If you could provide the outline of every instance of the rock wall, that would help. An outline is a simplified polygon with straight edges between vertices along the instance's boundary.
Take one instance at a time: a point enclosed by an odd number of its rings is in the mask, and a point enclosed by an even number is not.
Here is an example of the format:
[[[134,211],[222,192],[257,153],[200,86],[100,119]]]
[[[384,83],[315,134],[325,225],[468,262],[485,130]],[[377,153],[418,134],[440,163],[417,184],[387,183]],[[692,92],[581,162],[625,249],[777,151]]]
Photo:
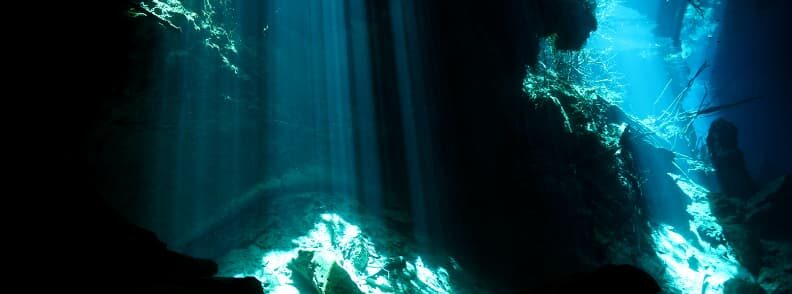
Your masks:
[[[792,207],[792,183],[788,175],[779,178],[762,187],[756,188],[745,167],[743,157],[737,142],[737,127],[722,118],[712,123],[707,142],[722,192],[710,194],[712,210],[721,221],[727,239],[734,247],[738,260],[750,273],[751,277],[733,281],[728,287],[727,293],[763,293],[784,293],[792,291],[789,286],[792,281],[792,236],[787,227],[792,221],[789,212]]]

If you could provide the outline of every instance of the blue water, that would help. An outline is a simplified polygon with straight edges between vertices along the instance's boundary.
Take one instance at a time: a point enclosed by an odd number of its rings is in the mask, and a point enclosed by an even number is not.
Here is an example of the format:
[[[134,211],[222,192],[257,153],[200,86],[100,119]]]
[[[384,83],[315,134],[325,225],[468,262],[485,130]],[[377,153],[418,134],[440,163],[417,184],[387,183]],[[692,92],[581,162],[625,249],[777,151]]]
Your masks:
[[[709,73],[707,68],[694,79],[695,74],[705,62],[711,63],[719,31],[718,22],[724,4],[718,2],[707,2],[707,13],[699,13],[689,6],[683,22],[682,35],[679,47],[673,46],[674,41],[669,38],[655,35],[656,23],[635,9],[652,12],[659,3],[648,1],[600,1],[600,29],[593,34],[587,45],[586,49],[609,53],[614,57],[610,69],[622,78],[621,104],[625,110],[644,120],[649,126],[661,132],[669,145],[661,146],[686,155],[694,153],[705,137],[711,118],[699,118],[692,122],[685,120],[672,125],[679,129],[689,128],[695,133],[692,141],[685,133],[679,134],[661,127],[662,118],[670,112],[697,110],[703,105],[711,105],[711,97],[708,97]],[[729,245],[709,244],[698,235],[697,229],[704,226],[715,227],[722,237],[722,231],[716,218],[709,209],[708,191],[694,182],[698,179],[683,175],[669,174],[678,184],[690,202],[685,207],[688,216],[666,216],[666,211],[680,204],[667,202],[674,198],[669,190],[647,191],[649,210],[654,217],[653,236],[658,256],[666,264],[666,272],[671,278],[671,288],[684,293],[723,293],[723,283],[740,272],[740,267]],[[643,154],[645,164],[651,164],[654,154]],[[687,166],[678,157],[677,162],[682,166]],[[698,260],[696,264],[688,262],[692,258]]]
[[[345,262],[344,267],[360,287],[374,292],[385,283],[394,283],[376,275],[391,257],[411,254],[408,263],[416,274],[413,281],[425,293],[451,292],[447,272],[459,266],[453,257],[426,258],[435,246],[431,234],[444,231],[431,207],[443,207],[446,203],[434,203],[444,176],[433,156],[452,146],[436,146],[431,123],[430,83],[425,53],[420,5],[413,1],[391,1],[374,12],[366,0],[279,0],[261,2],[148,0],[141,11],[157,18],[166,30],[180,32],[162,37],[168,60],[183,67],[176,70],[166,65],[152,69],[151,79],[160,79],[148,94],[165,98],[151,112],[160,127],[156,132],[134,135],[130,141],[144,142],[147,162],[134,165],[144,177],[131,179],[140,190],[127,193],[148,199],[129,203],[146,203],[132,221],[154,230],[165,242],[182,251],[213,258],[236,243],[258,244],[222,255],[221,273],[232,276],[251,275],[268,282],[267,289],[279,293],[295,293],[287,264],[303,250],[315,250],[331,260],[350,260],[348,250],[364,248],[379,254],[361,268]],[[712,72],[718,64],[725,1],[702,0],[700,11],[688,5],[678,22],[679,39],[661,33],[678,1],[600,0],[597,12],[599,25],[580,52],[553,52],[544,58],[585,58],[580,67],[586,74],[574,81],[594,91],[640,121],[659,138],[654,143],[675,153],[678,173],[661,174],[646,194],[656,255],[664,264],[669,289],[684,293],[722,293],[724,281],[744,273],[729,244],[708,244],[698,233],[706,227],[722,238],[722,229],[709,208],[709,188],[693,169],[712,170],[700,151],[710,123],[721,114],[689,118],[681,117],[684,113],[736,100],[717,95]],[[400,220],[400,238],[409,240],[408,253],[395,251],[382,228],[385,221]],[[254,237],[249,224],[233,219],[240,215],[266,222],[270,235]],[[206,232],[234,223],[212,246],[200,243]],[[660,154],[637,154],[645,169],[657,168]],[[372,12],[390,22],[386,34],[369,25]],[[384,209],[400,196],[407,199],[403,216]],[[120,146],[113,151],[136,158]],[[374,53],[391,52],[390,61]],[[371,41],[384,35],[393,38],[383,42]],[[291,195],[263,200],[261,195]],[[371,48],[382,43],[392,44],[393,48]],[[760,86],[739,86],[742,93]],[[376,75],[390,70],[393,76]],[[398,179],[388,172],[404,174]],[[673,183],[675,190],[661,183]]]

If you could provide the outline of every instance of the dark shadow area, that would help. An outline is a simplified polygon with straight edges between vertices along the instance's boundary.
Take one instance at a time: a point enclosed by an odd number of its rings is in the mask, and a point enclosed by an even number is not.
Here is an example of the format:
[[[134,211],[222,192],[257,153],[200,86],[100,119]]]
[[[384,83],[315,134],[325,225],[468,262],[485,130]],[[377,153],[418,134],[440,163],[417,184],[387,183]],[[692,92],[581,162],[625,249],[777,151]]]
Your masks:
[[[152,73],[158,72],[156,52],[167,44],[160,42],[166,31],[158,24],[130,18],[128,11],[131,1],[100,1],[83,7],[75,7],[65,3],[51,3],[41,17],[53,26],[46,30],[47,36],[35,36],[29,53],[38,57],[32,68],[43,70],[36,75],[47,83],[31,88],[36,94],[35,119],[26,115],[29,122],[20,138],[26,142],[27,147],[13,163],[23,163],[19,173],[31,177],[20,184],[31,189],[33,208],[37,217],[26,231],[25,250],[44,252],[52,250],[53,240],[57,240],[57,252],[43,257],[59,273],[42,278],[39,274],[28,277],[39,281],[27,283],[22,291],[53,287],[55,291],[78,291],[88,293],[263,293],[258,280],[214,277],[218,267],[213,261],[195,258],[173,251],[152,232],[130,223],[124,217],[142,209],[134,198],[143,196],[136,177],[141,174],[139,161],[116,157],[114,163],[101,156],[108,150],[107,139],[122,132],[134,132],[139,121],[113,118],[118,109],[138,103],[152,84]],[[154,115],[147,108],[128,111],[134,115],[123,118],[148,118]],[[116,199],[123,213],[111,207],[106,199]]]
[[[661,293],[661,289],[659,285],[652,276],[640,269],[629,265],[604,265],[591,272],[581,273],[568,276],[548,284],[541,288],[525,292],[524,293],[560,294],[585,293],[623,293],[650,294]]]
[[[83,280],[73,280],[77,287],[84,291],[99,291],[120,293],[263,293],[261,285],[255,278],[224,278],[212,277],[218,272],[217,264],[211,260],[199,259],[172,251],[151,232],[129,223],[124,220],[108,206],[102,204],[91,207],[93,211],[82,211],[91,217],[91,223],[80,228],[79,232],[75,231],[74,245],[79,247],[70,253],[77,259],[73,261],[78,268],[86,270],[86,274]]]
[[[792,66],[792,55],[788,54],[790,44],[787,36],[792,35],[792,22],[789,17],[792,12],[792,4],[788,1],[766,0],[758,1],[734,0],[727,3],[722,22],[722,30],[718,39],[718,49],[713,61],[712,75],[711,79],[716,100],[712,104],[725,104],[749,97],[761,97],[763,99],[741,106],[737,110],[722,112],[722,117],[731,121],[741,132],[739,142],[743,149],[747,170],[754,176],[757,183],[768,183],[780,175],[791,173],[792,157],[789,151],[792,147],[792,140],[785,129],[791,124],[788,106],[790,102],[788,81],[789,70]]]

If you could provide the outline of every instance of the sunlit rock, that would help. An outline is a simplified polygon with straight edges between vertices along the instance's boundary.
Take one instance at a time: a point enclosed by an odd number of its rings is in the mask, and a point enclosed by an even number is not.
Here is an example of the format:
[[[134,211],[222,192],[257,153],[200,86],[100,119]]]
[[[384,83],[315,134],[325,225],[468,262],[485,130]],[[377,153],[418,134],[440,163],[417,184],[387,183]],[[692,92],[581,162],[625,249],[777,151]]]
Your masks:
[[[254,276],[261,281],[266,291],[289,293],[294,290],[311,293],[455,293],[454,288],[450,282],[450,273],[441,267],[429,268],[419,256],[411,261],[401,256],[391,257],[385,256],[375,248],[368,236],[363,233],[359,227],[348,222],[336,214],[327,213],[318,215],[319,220],[307,234],[293,239],[294,249],[283,251],[272,250],[267,252],[250,249],[225,257],[222,265],[223,273],[235,276]],[[258,264],[251,264],[249,260],[261,260]],[[255,259],[255,254],[264,255]]]

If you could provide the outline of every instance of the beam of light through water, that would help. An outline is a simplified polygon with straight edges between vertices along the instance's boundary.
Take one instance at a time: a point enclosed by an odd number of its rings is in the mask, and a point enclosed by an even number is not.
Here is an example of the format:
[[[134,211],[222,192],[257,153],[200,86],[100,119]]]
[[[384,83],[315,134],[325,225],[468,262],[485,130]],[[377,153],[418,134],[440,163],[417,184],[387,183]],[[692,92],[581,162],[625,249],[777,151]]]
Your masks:
[[[411,200],[411,209],[415,234],[422,246],[426,246],[428,241],[427,237],[431,224],[427,219],[427,215],[431,213],[426,203],[431,193],[427,188],[427,183],[431,182],[431,173],[426,170],[432,166],[425,163],[429,161],[427,150],[431,150],[431,141],[428,137],[428,124],[424,104],[425,90],[424,79],[420,74],[423,70],[419,59],[420,53],[420,36],[415,15],[417,15],[416,6],[412,1],[392,1],[390,5],[396,71],[398,96],[400,107],[401,120],[403,127],[403,138],[409,190],[409,196]]]
[[[163,121],[174,122],[173,138],[163,138],[156,157],[155,188],[176,195],[154,205],[158,220],[175,227],[165,229],[165,240],[179,248],[219,221],[205,220],[208,215],[230,215],[269,192],[288,188],[295,178],[323,179],[329,192],[360,201],[365,210],[374,217],[384,212],[381,154],[378,103],[375,96],[371,42],[366,0],[274,0],[262,5],[262,11],[228,12],[225,1],[148,0],[139,2],[142,12],[160,19],[162,25],[182,32],[182,41],[194,36],[209,53],[195,54],[188,58],[206,61],[219,58],[221,66],[232,78],[190,63],[182,69],[178,85],[166,85],[182,100],[163,103]],[[672,41],[653,34],[655,24],[634,7],[651,1],[635,0],[600,0],[599,25],[582,54],[596,54],[586,62],[602,58],[601,63],[582,64],[592,67],[587,86],[600,86],[602,95],[652,125],[660,125],[664,110],[696,109],[707,92],[705,74],[691,86],[681,101],[674,101],[693,73],[668,65],[674,60],[693,72],[710,58],[718,25],[711,21],[718,13],[718,8],[710,8],[700,20],[690,7],[682,23],[683,40],[680,48],[671,48]],[[402,143],[405,182],[409,200],[412,231],[422,251],[429,244],[428,236],[436,224],[431,221],[433,193],[432,140],[429,135],[428,88],[422,65],[421,5],[409,0],[388,2],[394,71],[396,108],[401,137],[390,142]],[[674,279],[672,288],[689,293],[720,293],[724,282],[741,272],[728,243],[710,244],[699,235],[703,228],[722,239],[722,229],[709,209],[707,191],[686,175],[668,174],[691,202],[684,209],[690,217],[689,227],[675,228],[666,223],[655,224],[653,236],[658,257],[665,263],[667,274]],[[263,252],[254,268],[228,275],[253,275],[265,283],[267,290],[276,293],[298,293],[289,266],[301,250],[310,250],[342,267],[361,290],[372,293],[385,292],[397,282],[379,274],[388,257],[381,255],[358,226],[350,224],[336,214],[327,214],[306,234],[293,240],[295,248]],[[446,269],[428,267],[419,256],[407,262],[415,276],[413,282],[425,292],[451,293]],[[250,30],[264,36],[258,45],[242,42],[234,13],[268,23]],[[261,60],[266,69],[253,69],[240,61],[243,50]],[[349,248],[367,251],[370,257],[362,267],[349,254]],[[679,135],[685,125],[668,124],[655,130]],[[257,156],[266,160],[251,160],[266,166],[250,173],[246,159]],[[697,120],[694,126],[697,134],[703,134],[709,121]],[[670,144],[676,153],[691,154],[690,146]],[[240,91],[242,81],[257,84],[250,94]],[[663,191],[651,191],[652,196],[664,207]],[[173,58],[185,58],[191,53],[173,52]],[[340,214],[353,215],[359,207],[350,208]],[[190,230],[188,234],[174,237],[170,233]],[[253,101],[243,102],[243,94]]]
[[[320,220],[305,234],[292,240],[293,249],[275,246],[283,235],[273,237],[260,229],[241,228],[235,223],[228,226],[228,219],[243,218],[278,222],[277,229],[302,230],[296,223],[285,224],[283,214],[306,213],[302,220],[313,217],[316,209],[331,209],[356,220],[364,211],[367,226],[382,221],[384,199],[381,137],[382,111],[394,111],[404,133],[393,140],[404,153],[405,169],[395,177],[406,177],[407,195],[396,195],[411,204],[407,233],[417,235],[419,246],[425,245],[428,224],[424,217],[428,212],[425,203],[432,193],[427,188],[426,156],[429,145],[423,85],[419,67],[420,41],[416,36],[415,2],[391,1],[389,31],[394,37],[392,51],[397,82],[384,82],[396,86],[394,109],[384,109],[375,92],[374,70],[369,4],[366,0],[277,0],[256,4],[243,1],[205,0],[146,0],[139,2],[143,12],[158,19],[162,26],[179,31],[170,36],[182,43],[183,52],[166,52],[179,59],[180,72],[171,72],[178,85],[165,84],[162,96],[177,96],[163,106],[162,118],[176,121],[174,137],[164,137],[155,154],[171,172],[156,174],[155,185],[166,185],[175,197],[162,197],[162,223],[178,223],[165,238],[175,249],[187,251],[195,249],[192,245],[223,227],[222,235],[257,238],[254,246],[231,251],[244,253],[220,264],[222,276],[254,276],[260,280],[268,293],[299,293],[291,265],[303,250],[313,252],[318,264],[339,265],[361,291],[368,293],[452,293],[447,271],[414,254],[407,257],[390,256],[376,248],[360,228],[331,213],[315,216]],[[303,190],[316,189],[339,197],[330,204],[304,204],[314,195]],[[388,261],[402,257],[404,269],[382,272]],[[399,236],[410,241],[412,236]]]
[[[184,249],[214,226],[229,218],[251,203],[270,197],[273,189],[319,187],[360,202],[360,207],[348,207],[348,213],[357,208],[376,218],[383,210],[383,174],[381,160],[379,104],[374,95],[372,53],[370,48],[369,5],[365,0],[298,1],[280,0],[263,2],[215,0],[135,0],[134,16],[165,26],[167,41],[163,68],[176,69],[161,74],[156,94],[164,98],[158,119],[168,132],[156,133],[156,146],[151,148],[152,166],[149,178],[152,201],[143,222],[175,248]]]
[[[661,146],[683,154],[690,154],[693,146],[677,143],[678,138],[684,135],[685,126],[670,124],[658,127],[662,122],[655,119],[663,116],[663,110],[678,111],[674,103],[679,103],[679,109],[695,109],[701,105],[706,86],[706,74],[694,81],[691,89],[684,89],[684,85],[692,75],[680,70],[676,62],[694,70],[709,58],[713,51],[713,35],[717,33],[716,17],[721,9],[721,1],[707,7],[704,15],[699,15],[690,7],[685,11],[680,48],[669,47],[673,41],[654,36],[655,23],[633,8],[645,5],[658,5],[657,1],[617,0],[601,0],[599,4],[598,19],[601,25],[599,30],[592,35],[585,50],[608,53],[613,62],[607,67],[618,80],[611,80],[611,91],[624,90],[616,95],[622,97],[622,105],[625,110],[642,119],[662,135],[670,134],[668,146]],[[684,210],[690,218],[689,227],[676,228],[664,222],[657,222],[654,226],[653,238],[657,255],[666,265],[666,273],[671,279],[670,289],[684,293],[723,293],[723,282],[737,275],[741,268],[727,242],[720,244],[708,244],[698,233],[706,230],[709,238],[724,239],[722,229],[709,209],[708,191],[686,176],[670,174],[678,187],[690,201]],[[647,204],[656,206],[648,209],[656,211],[670,208],[681,204],[667,201],[672,197],[667,189],[663,191],[647,191],[647,197],[655,199]],[[695,131],[702,137],[709,121],[700,119],[695,125]],[[652,163],[656,154],[637,154]],[[675,101],[683,89],[687,92],[680,102]],[[644,11],[651,11],[656,8],[644,6]],[[638,168],[655,169],[655,165]],[[661,181],[650,177],[649,181]],[[678,225],[688,222],[678,221]]]
[[[668,174],[691,201],[685,210],[692,216],[689,230],[694,233],[696,239],[685,238],[672,227],[664,224],[659,225],[652,236],[658,251],[658,255],[667,267],[667,273],[673,278],[674,288],[681,290],[685,293],[723,293],[723,284],[728,280],[734,277],[739,273],[740,265],[736,259],[732,249],[728,243],[720,244],[711,244],[701,239],[700,232],[707,232],[712,239],[724,239],[721,227],[709,208],[708,191],[688,178],[673,174]],[[683,230],[687,228],[679,228]]]

